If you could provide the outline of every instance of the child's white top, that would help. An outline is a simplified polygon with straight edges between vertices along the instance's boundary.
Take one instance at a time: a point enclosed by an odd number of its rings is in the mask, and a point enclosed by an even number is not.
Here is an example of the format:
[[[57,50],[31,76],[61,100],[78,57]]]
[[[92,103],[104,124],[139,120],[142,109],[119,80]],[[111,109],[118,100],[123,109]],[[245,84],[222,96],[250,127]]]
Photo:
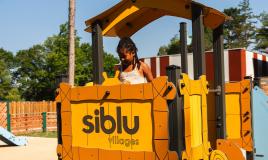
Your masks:
[[[144,76],[140,74],[138,70],[137,65],[136,65],[134,69],[135,70],[133,70],[129,72],[121,72],[120,75],[120,81],[123,83],[138,84],[143,83],[147,83],[147,79]]]

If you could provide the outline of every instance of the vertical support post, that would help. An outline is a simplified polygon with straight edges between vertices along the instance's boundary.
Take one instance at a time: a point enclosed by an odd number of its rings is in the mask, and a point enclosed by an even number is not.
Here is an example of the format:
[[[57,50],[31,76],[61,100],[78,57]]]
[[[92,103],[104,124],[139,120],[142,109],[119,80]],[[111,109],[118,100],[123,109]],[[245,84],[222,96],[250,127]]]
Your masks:
[[[181,22],[180,25],[180,42],[181,58],[181,62],[182,72],[188,74],[188,64],[187,49],[187,24],[185,22]]]
[[[57,134],[58,144],[62,144],[62,126],[61,111],[61,103],[57,102],[56,105],[57,120]]]
[[[205,64],[204,45],[204,29],[203,22],[202,7],[199,5],[194,3],[193,2],[191,7],[192,9],[192,35],[193,53],[194,72],[194,79],[199,79],[200,76],[205,74],[206,73],[205,68]]]
[[[214,65],[215,69],[214,76],[214,87],[219,88],[221,88],[220,92],[217,92],[215,95],[216,112],[217,126],[217,138],[220,139],[225,139],[226,137],[226,118],[225,89],[225,83],[224,64],[224,56],[223,37],[223,26],[222,24],[213,30],[213,38],[214,58]]]
[[[69,0],[69,41],[68,56],[69,54],[68,61],[69,59],[68,68],[68,80],[70,85],[73,86],[74,86],[75,68],[75,0]]]
[[[42,112],[42,126],[43,132],[46,132],[47,130],[47,112]]]
[[[251,76],[247,76],[243,78],[246,79],[250,80],[250,89],[251,87],[250,92],[250,106],[251,116],[250,114],[251,118],[251,135],[252,141],[253,151],[249,152],[247,150],[246,158],[247,156],[247,160],[254,160],[254,153],[256,153],[255,143],[254,138],[254,125],[253,121],[254,117],[253,108],[253,93],[252,91],[254,87],[253,80]]]
[[[11,131],[11,120],[10,107],[10,102],[8,101],[6,102],[7,110],[7,129],[10,133]]]
[[[103,41],[102,32],[101,23],[98,21],[96,21],[92,26],[92,47],[93,51],[92,53],[93,67],[93,83],[96,84],[101,84],[103,81],[102,72],[104,71],[103,62]]]
[[[169,143],[169,149],[173,151],[177,151],[178,155],[178,157],[182,157],[182,151],[185,150],[184,145],[184,125],[183,108],[182,99],[177,92],[175,99],[171,101],[168,101],[169,113],[169,138],[170,136]],[[168,77],[168,81],[172,82],[176,87],[177,89],[178,87],[178,80],[179,82],[181,72],[180,67],[173,65],[166,67],[166,72]]]

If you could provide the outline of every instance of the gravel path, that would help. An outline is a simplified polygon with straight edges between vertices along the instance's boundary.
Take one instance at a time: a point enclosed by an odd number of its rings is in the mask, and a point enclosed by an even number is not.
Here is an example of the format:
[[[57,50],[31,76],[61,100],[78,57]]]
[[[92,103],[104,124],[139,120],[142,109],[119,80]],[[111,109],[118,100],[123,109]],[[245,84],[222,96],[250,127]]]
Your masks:
[[[56,148],[57,144],[57,139],[55,138],[49,138],[31,137],[27,137],[28,141],[28,145],[26,146],[14,146],[10,147],[8,146],[4,143],[0,141],[0,160],[57,160]]]

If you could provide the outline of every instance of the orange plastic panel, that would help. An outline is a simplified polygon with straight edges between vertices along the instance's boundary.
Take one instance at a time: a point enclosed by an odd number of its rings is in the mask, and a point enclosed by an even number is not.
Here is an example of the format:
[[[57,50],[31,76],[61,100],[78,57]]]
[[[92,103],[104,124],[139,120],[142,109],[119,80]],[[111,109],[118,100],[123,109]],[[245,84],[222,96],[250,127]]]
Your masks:
[[[102,86],[95,86],[75,87],[71,88],[68,84],[62,83],[58,89],[57,102],[61,102],[61,115],[62,133],[61,137],[63,143],[58,145],[57,150],[57,154],[64,160],[80,160],[84,159],[101,160],[113,159],[120,160],[126,159],[153,160],[157,159],[162,160],[168,159],[171,160],[178,160],[176,152],[169,151],[168,146],[168,111],[167,100],[175,99],[176,89],[172,83],[167,82],[167,77],[161,77],[156,79],[155,79],[150,83],[134,85],[118,84],[112,86],[113,80],[106,83]],[[89,123],[82,128],[91,133],[89,130],[90,122],[99,123],[98,120],[100,116],[100,109],[96,112],[96,105],[102,106],[104,109],[102,114],[109,115],[115,117],[120,112],[116,110],[118,104],[140,104],[149,104],[151,108],[149,112],[145,115],[143,105],[137,106],[129,110],[121,110],[122,116],[128,116],[128,111],[133,116],[138,115],[147,116],[152,118],[151,124],[139,124],[142,125],[146,125],[143,127],[152,127],[154,132],[151,135],[151,151],[127,151],[118,149],[118,147],[113,150],[96,148],[79,147],[79,143],[75,143],[81,141],[88,142],[86,140],[89,136],[78,135],[73,132],[80,132],[79,125],[78,124],[83,122],[81,119],[81,115],[88,115],[84,122]],[[129,127],[134,119],[132,116],[132,121],[127,121]],[[103,124],[108,128],[112,125],[108,123]],[[95,117],[90,117],[91,113]],[[111,113],[106,112],[111,110]],[[119,119],[113,118],[118,121]],[[118,139],[114,140],[119,142]]]
[[[243,80],[243,81],[232,83],[225,83],[226,105],[226,118],[227,136],[227,140],[231,141],[242,148],[249,152],[253,151],[253,145],[251,120],[252,116],[251,109],[251,99],[250,95],[251,91],[251,84],[250,80]],[[208,107],[209,111],[208,114],[208,124],[209,138],[212,143],[212,146],[215,147],[216,145],[216,125],[215,100],[214,93],[210,93],[208,97]]]
[[[233,142],[228,140],[224,140],[218,139],[217,142],[217,149],[222,150],[220,151],[224,152],[228,159],[229,160],[245,160],[245,157],[244,157],[242,152],[240,148],[237,144]]]
[[[228,132],[236,136],[227,137],[227,139],[234,142],[242,148],[246,150],[247,151],[253,151],[252,127],[251,122],[252,122],[251,117],[252,119],[251,106],[251,99],[250,95],[251,91],[251,84],[250,80],[242,80],[244,81],[233,83],[227,83],[226,86],[226,95],[229,96],[239,96],[239,98],[234,101],[234,99],[230,99],[232,101],[230,102],[227,101],[228,99],[226,99],[226,117],[227,117],[229,122],[226,127]],[[240,123],[241,124],[235,126],[233,125],[238,123],[239,121]],[[235,103],[238,105],[234,106],[234,104]],[[238,113],[239,115],[236,114]]]
[[[161,112],[155,111],[154,114],[154,125],[155,131],[154,135],[155,139],[168,139],[168,113],[166,112]]]

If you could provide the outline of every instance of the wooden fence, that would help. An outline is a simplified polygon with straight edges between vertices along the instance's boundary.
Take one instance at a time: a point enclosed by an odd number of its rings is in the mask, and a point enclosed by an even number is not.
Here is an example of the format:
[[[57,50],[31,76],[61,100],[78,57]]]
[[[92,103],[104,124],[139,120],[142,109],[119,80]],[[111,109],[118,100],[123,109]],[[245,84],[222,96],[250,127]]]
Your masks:
[[[0,102],[0,126],[5,127],[3,128],[7,128],[7,111],[6,102]]]
[[[26,101],[24,102],[0,102],[0,126],[1,126],[8,129],[9,130],[13,133],[22,133],[36,131],[56,130],[57,129],[56,118],[56,103],[51,101],[31,102]]]

